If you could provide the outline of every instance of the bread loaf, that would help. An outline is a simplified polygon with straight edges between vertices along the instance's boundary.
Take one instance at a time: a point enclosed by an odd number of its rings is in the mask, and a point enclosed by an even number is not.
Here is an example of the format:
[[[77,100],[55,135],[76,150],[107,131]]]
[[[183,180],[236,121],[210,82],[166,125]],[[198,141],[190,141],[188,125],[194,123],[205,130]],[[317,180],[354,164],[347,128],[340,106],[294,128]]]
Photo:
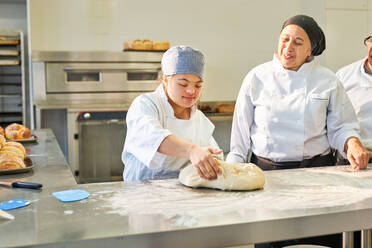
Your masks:
[[[132,44],[132,49],[137,50],[145,50],[145,48],[144,44],[142,40],[134,40]]]
[[[26,167],[24,163],[23,159],[20,158],[11,154],[1,154],[0,157],[0,170],[10,170],[21,169]]]
[[[5,129],[5,134],[6,138],[10,140],[14,140],[27,139],[31,137],[31,134],[30,129],[29,129],[23,125],[16,123],[15,123],[8,125]]]
[[[142,50],[149,51],[153,50],[164,51],[170,48],[170,44],[169,41],[153,41],[145,39],[146,40],[142,40],[136,39],[138,40],[129,40],[124,43],[124,50]]]
[[[127,40],[129,41],[125,41],[124,45],[124,49],[127,50],[134,49],[132,48],[133,42],[133,40]]]
[[[234,112],[235,104],[221,104],[217,106],[216,109],[218,113],[232,113]]]
[[[149,40],[143,40],[144,51],[145,50],[153,50],[153,42]]]
[[[153,50],[164,50],[164,51],[169,49],[170,48],[170,44],[169,41],[153,41]]]

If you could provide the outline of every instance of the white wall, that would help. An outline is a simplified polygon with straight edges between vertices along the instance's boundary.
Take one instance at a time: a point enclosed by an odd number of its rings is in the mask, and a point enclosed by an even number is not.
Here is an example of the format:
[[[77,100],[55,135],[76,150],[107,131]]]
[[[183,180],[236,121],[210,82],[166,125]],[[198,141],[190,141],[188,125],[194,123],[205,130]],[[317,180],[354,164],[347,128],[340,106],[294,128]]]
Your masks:
[[[363,43],[364,38],[372,34],[372,0],[327,0],[326,5],[326,19],[327,27],[326,31],[327,39],[326,65],[333,70],[336,71],[343,66],[367,56],[367,49]]]
[[[266,0],[188,0],[183,1],[169,0],[146,1],[110,0],[30,0],[31,42],[32,50],[107,50],[122,51],[124,40],[135,39],[169,40],[172,45],[187,44],[199,49],[206,55],[206,83],[202,97],[202,101],[229,100],[235,100],[243,78],[250,69],[259,64],[272,59],[276,46],[281,26],[285,19],[296,14],[307,14],[313,16],[325,31],[326,25],[326,0]],[[323,63],[324,57],[317,60]]]

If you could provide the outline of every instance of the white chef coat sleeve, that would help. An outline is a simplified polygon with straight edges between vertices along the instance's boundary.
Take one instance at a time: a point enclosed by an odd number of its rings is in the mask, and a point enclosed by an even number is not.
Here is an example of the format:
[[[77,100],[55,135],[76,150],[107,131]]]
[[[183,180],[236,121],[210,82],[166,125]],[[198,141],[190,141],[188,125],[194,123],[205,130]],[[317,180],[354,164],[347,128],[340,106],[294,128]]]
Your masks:
[[[127,131],[124,150],[132,154],[145,165],[151,169],[160,169],[167,155],[157,152],[160,145],[165,138],[172,134],[169,130],[164,128],[161,122],[161,110],[157,106],[153,99],[143,94],[135,99],[129,108],[126,120],[127,126]]]
[[[244,80],[237,99],[235,108],[234,113],[232,127],[231,136],[230,151],[226,159],[227,162],[236,163],[236,162],[241,163],[248,162],[248,155],[251,148],[251,140],[250,138],[251,134],[250,132],[253,121],[254,111],[254,107],[251,101],[251,96],[250,92],[252,81],[254,80],[251,71]]]
[[[328,140],[330,145],[335,148],[346,158],[346,154],[344,152],[344,146],[347,139],[351,137],[355,137],[360,139],[360,129],[355,112],[351,103],[347,95],[345,90],[339,81],[337,81],[337,85],[335,89],[331,90],[330,99],[327,115],[327,132]]]
[[[212,137],[211,136],[210,142],[210,146],[217,149],[221,149],[220,148],[218,144],[214,138]],[[224,160],[224,156],[222,151],[220,154],[216,155],[215,154],[216,158],[217,158],[221,160]]]

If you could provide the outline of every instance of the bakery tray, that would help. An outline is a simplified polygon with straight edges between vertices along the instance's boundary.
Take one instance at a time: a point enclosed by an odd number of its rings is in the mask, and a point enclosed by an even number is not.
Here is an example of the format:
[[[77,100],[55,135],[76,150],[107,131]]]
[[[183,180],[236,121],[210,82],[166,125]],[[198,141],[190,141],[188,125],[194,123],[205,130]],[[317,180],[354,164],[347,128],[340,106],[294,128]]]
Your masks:
[[[34,166],[34,164],[30,157],[26,157],[24,160],[25,166],[27,167],[19,169],[4,170],[0,170],[0,175],[4,175],[15,174],[28,172],[32,170]]]
[[[17,45],[19,44],[19,40],[4,39],[0,39],[0,45]]]
[[[7,141],[13,141],[23,143],[37,143],[38,141],[38,137],[35,135],[31,135],[30,138],[26,139],[11,140],[7,139]]]
[[[19,65],[20,63],[20,61],[18,60],[0,60],[0,66],[10,66]]]

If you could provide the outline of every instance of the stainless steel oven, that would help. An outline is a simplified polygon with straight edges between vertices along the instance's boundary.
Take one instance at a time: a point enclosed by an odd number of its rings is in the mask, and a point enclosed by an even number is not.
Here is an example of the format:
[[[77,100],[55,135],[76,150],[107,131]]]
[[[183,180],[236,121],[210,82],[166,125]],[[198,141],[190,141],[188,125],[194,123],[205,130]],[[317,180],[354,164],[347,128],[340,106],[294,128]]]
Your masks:
[[[73,171],[79,183],[104,182],[122,180],[123,165],[121,161],[121,153],[123,148],[126,131],[126,125],[125,120],[127,111],[68,111],[68,123],[74,125],[72,134],[68,136],[72,139],[69,143],[72,147],[69,147],[70,155],[70,161],[75,161],[72,163],[80,165]]]
[[[33,90],[36,120],[35,127],[40,128],[52,128],[76,178],[79,183],[100,182],[104,181],[121,180],[123,165],[121,161],[121,153],[124,142],[126,130],[125,120],[126,112],[134,98],[142,93],[155,90],[159,82],[161,71],[161,61],[162,53],[156,52],[32,52],[33,65]]]

